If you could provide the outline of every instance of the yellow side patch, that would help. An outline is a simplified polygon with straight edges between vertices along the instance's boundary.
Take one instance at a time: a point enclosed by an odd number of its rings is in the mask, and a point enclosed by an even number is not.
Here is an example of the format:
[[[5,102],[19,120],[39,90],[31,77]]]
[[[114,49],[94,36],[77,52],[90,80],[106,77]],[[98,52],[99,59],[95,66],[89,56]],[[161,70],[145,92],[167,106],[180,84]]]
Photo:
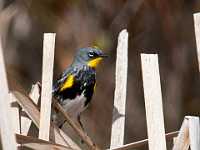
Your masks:
[[[74,80],[74,76],[73,75],[69,75],[69,76],[64,83],[61,88],[60,91],[62,91],[73,86]]]
[[[101,61],[103,59],[100,57],[98,58],[96,58],[92,60],[87,63],[88,65],[89,66],[93,68],[96,68]]]
[[[95,83],[93,91],[94,90],[95,92],[96,88],[96,83]]]

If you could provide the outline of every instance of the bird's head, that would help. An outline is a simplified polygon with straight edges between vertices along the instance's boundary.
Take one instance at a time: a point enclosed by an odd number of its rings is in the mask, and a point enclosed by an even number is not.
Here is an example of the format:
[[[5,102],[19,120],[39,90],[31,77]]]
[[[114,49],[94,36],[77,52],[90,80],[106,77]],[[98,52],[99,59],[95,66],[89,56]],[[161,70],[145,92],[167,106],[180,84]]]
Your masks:
[[[108,56],[104,54],[99,48],[95,47],[86,47],[88,48],[83,48],[79,49],[75,57],[75,58],[74,62],[77,63],[85,64],[90,67],[95,68],[96,68],[101,61],[104,57],[106,57]]]

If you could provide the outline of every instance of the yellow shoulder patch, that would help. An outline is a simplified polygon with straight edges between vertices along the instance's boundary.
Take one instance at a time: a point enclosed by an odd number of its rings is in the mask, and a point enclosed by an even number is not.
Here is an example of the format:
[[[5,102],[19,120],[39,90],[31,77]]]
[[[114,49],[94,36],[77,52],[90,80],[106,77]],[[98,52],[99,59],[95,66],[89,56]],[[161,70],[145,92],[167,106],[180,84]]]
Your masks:
[[[69,75],[65,82],[63,84],[60,90],[61,91],[62,91],[73,86],[74,80],[74,76],[73,75]]]

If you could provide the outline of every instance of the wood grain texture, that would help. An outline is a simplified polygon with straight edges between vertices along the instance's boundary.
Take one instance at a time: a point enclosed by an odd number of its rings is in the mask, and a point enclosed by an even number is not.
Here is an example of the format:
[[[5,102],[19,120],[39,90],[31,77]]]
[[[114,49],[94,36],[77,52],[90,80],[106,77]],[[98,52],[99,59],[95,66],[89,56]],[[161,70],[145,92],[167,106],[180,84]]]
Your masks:
[[[31,137],[18,134],[16,134],[17,143],[20,144],[19,149],[21,148],[22,149],[28,148],[38,150],[75,150],[77,149],[72,149],[72,148],[57,144],[50,142],[49,142],[39,139]]]
[[[113,117],[113,121],[111,135],[111,143],[110,147],[113,148],[115,147],[122,146],[124,142],[124,136],[125,116],[125,110],[126,102],[127,84],[127,80],[128,60],[128,33],[126,30],[122,30],[119,35],[118,40],[117,52],[116,67],[116,81],[115,90],[114,101]],[[114,118],[116,112],[117,112],[121,115],[120,116],[117,120],[114,121],[115,116]],[[115,110],[114,109],[117,109],[117,111]]]
[[[11,93],[9,93],[10,99],[9,103],[11,104],[11,112],[13,116],[13,122],[16,124],[12,127],[14,128],[14,133],[16,133],[20,134],[20,108],[18,104],[17,103],[17,102]]]
[[[26,113],[29,117],[34,123],[39,129],[40,116],[39,118],[40,114],[40,113],[38,109],[37,108],[37,107],[29,97],[24,94],[21,93],[17,91],[13,91],[12,93],[18,103]]]
[[[178,135],[175,141],[174,140],[174,145],[172,149],[173,150],[188,150],[189,148],[189,142],[190,144],[189,139],[189,126],[188,119],[184,119],[184,120],[181,127]]]
[[[148,144],[148,139],[143,139],[145,140],[142,140],[135,142],[124,145],[113,149],[111,150],[128,150],[138,148],[147,144]],[[165,135],[166,139],[170,140],[177,136],[179,132],[180,131],[176,131],[168,133]]]
[[[29,118],[25,116],[21,116],[21,134],[26,135],[27,135],[31,126],[32,120]],[[29,93],[29,97],[32,99],[34,104],[37,105],[38,103],[38,102],[40,95],[40,89],[38,84],[36,82],[36,84],[32,86],[31,92]]]
[[[27,95],[20,93],[16,91],[12,91],[13,95],[17,98],[16,99],[20,105],[31,119],[38,128],[39,128],[40,114],[40,113],[37,107],[33,102]],[[51,122],[51,126],[50,130],[52,134],[50,135],[50,139],[51,139],[56,142],[56,143],[61,144],[65,146],[69,146],[75,149],[79,150],[81,149],[77,144],[73,142],[73,140],[60,129],[55,125]]]
[[[42,87],[41,100],[40,119],[39,138],[45,140],[49,140],[50,123],[51,109],[52,92],[53,78],[53,72],[54,56],[55,38],[55,34],[51,33],[46,33],[44,34],[43,51],[43,57],[42,76]]]
[[[6,71],[4,60],[3,51],[1,40],[1,35],[0,37],[0,82],[1,80],[0,89],[0,125],[1,137],[2,145],[4,150],[16,150],[17,148],[16,142],[14,134],[15,130],[13,126],[14,124],[13,116],[14,117],[15,117],[15,113],[14,115],[11,109],[11,105],[10,103],[11,101],[9,93],[7,80]]]
[[[195,35],[197,50],[198,61],[199,67],[199,72],[200,70],[200,13],[196,13],[192,16],[194,17],[194,23]]]
[[[193,150],[200,150],[200,122],[199,117],[191,116],[186,116],[186,119],[188,119],[189,127],[189,133],[190,149]]]
[[[146,115],[148,134],[149,144],[149,150],[166,150],[165,130],[164,125],[163,109],[162,102],[162,97],[160,81],[159,67],[158,62],[158,58],[157,54],[141,54],[142,73],[143,77],[143,83],[144,93],[145,103]]]

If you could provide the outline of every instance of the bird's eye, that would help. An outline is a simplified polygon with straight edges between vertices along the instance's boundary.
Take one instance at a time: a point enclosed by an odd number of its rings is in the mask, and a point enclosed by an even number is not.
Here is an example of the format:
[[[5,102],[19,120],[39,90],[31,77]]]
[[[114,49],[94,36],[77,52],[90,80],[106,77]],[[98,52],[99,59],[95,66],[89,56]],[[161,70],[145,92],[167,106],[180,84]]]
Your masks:
[[[91,58],[95,56],[95,53],[91,51],[88,53],[89,58],[90,57]]]

